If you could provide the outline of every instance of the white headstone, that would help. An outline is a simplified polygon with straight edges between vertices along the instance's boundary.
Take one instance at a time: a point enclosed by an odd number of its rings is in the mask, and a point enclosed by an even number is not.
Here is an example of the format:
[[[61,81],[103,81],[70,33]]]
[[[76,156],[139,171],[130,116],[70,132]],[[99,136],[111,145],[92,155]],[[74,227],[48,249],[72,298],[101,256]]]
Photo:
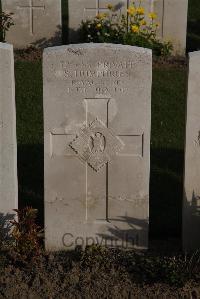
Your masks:
[[[157,21],[160,25],[158,32],[158,36],[164,40],[171,40],[173,44],[174,48],[174,54],[185,55],[186,42],[187,20],[187,16],[188,0],[148,0],[142,1],[142,5],[146,10],[147,13],[153,11],[157,13],[158,17]],[[95,17],[98,13],[103,12],[108,12],[107,4],[111,4],[114,6],[118,7],[118,13],[126,13],[127,7],[132,3],[128,0],[78,0],[76,1],[72,0],[68,0],[69,12],[69,38],[70,42],[78,42],[78,35],[77,31],[80,27],[81,21],[86,19]],[[139,0],[137,0],[135,4],[139,4]]]
[[[52,250],[71,249],[77,245],[85,246],[94,243],[110,246],[148,248],[148,219],[150,148],[151,95],[152,67],[152,54],[150,50],[136,47],[106,44],[79,44],[45,49],[43,58],[44,78],[44,108],[45,166],[44,170],[45,182],[45,232],[46,248]]]
[[[174,49],[173,53],[176,55],[185,55],[186,45],[187,24],[188,4],[188,0],[154,0],[153,10],[158,14],[158,20],[160,27],[157,35],[166,41],[169,40],[172,42]]]
[[[32,45],[41,48],[54,45],[61,45],[61,0],[2,0],[2,10],[7,13],[13,13],[13,20],[15,25],[11,27],[6,36],[6,41],[7,41],[13,44],[15,48],[25,48]]]
[[[200,185],[199,181],[200,175],[200,110],[200,92],[199,88],[200,84],[200,51],[189,53],[189,72],[188,87],[187,110],[186,133],[185,156],[185,167],[184,190],[183,215],[183,248],[186,250],[194,250],[200,248]]]
[[[13,210],[17,208],[18,193],[17,180],[17,156],[16,133],[15,97],[14,69],[13,48],[11,45],[0,43],[0,225],[4,224],[9,225],[9,222],[15,213]]]

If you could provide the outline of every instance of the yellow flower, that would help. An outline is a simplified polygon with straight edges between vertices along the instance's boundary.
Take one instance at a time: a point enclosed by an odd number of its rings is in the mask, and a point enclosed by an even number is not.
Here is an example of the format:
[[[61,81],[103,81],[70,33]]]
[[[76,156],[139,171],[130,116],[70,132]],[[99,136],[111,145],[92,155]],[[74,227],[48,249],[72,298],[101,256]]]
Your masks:
[[[148,14],[150,15],[148,15],[150,19],[154,20],[154,19],[158,18],[157,17],[156,13],[152,12],[150,13]]]
[[[132,16],[135,14],[136,10],[134,6],[130,6],[127,10],[127,13]]]
[[[100,13],[96,15],[96,18],[99,19],[103,19],[108,15],[104,13]]]
[[[136,13],[139,15],[144,15],[145,11],[143,7],[139,7],[136,9]]]
[[[139,27],[136,25],[132,25],[131,27],[131,31],[134,33],[138,33],[139,31]]]
[[[145,26],[147,24],[145,20],[141,20],[140,23],[141,26]]]
[[[96,26],[97,29],[100,29],[102,26],[101,22],[100,24],[99,22]]]
[[[107,7],[110,11],[111,10],[113,9],[113,5],[112,4],[108,4]]]

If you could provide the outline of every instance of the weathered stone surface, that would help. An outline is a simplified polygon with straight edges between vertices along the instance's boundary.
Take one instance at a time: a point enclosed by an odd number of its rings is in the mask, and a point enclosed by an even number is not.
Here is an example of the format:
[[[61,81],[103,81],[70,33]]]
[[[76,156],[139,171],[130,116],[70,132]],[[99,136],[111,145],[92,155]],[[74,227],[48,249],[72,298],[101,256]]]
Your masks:
[[[9,227],[9,220],[12,219],[14,213],[13,209],[17,208],[18,191],[17,182],[17,157],[16,134],[15,98],[14,71],[13,48],[11,45],[0,43],[0,224],[6,225],[4,227],[5,231],[1,229],[1,233],[7,232],[7,224]]]
[[[199,181],[200,173],[200,105],[200,93],[199,89],[200,83],[200,51],[189,53],[189,76],[188,87],[187,110],[186,132],[185,155],[185,168],[184,191],[183,214],[183,246],[185,250],[199,249],[200,245],[200,233],[199,235],[200,227],[200,185]]]
[[[146,11],[149,12],[153,11],[157,13],[158,17],[158,22],[160,25],[158,32],[158,36],[164,40],[172,40],[174,47],[174,54],[185,55],[186,42],[187,20],[187,16],[188,0],[147,0],[142,2],[142,6],[145,7]],[[109,0],[111,1],[103,0],[69,0],[69,38],[70,42],[76,42],[79,40],[78,36],[77,31],[80,26],[82,20],[89,18],[95,17],[99,12],[107,12],[108,10],[106,5],[110,3],[116,6],[118,13],[126,13],[127,8],[129,5],[130,0]],[[138,5],[139,1],[135,1]]]
[[[158,35],[164,40],[168,40],[172,41],[174,48],[174,55],[185,55],[186,45],[187,22],[188,6],[188,0],[154,0],[152,8],[158,15],[158,20],[160,24],[160,29],[159,27]]]
[[[61,43],[61,0],[2,0],[2,11],[9,13],[14,13],[13,18],[15,25],[11,27],[6,36],[6,40],[14,45],[15,48],[25,48],[31,45],[42,48],[47,46],[60,45]]]
[[[128,46],[104,44],[81,44],[50,48],[44,51],[44,123],[45,145],[45,231],[46,248],[55,250],[62,249],[70,249],[79,244],[84,245],[95,243],[126,247],[147,248],[148,244],[148,218],[150,151],[150,127],[152,54],[150,50]]]

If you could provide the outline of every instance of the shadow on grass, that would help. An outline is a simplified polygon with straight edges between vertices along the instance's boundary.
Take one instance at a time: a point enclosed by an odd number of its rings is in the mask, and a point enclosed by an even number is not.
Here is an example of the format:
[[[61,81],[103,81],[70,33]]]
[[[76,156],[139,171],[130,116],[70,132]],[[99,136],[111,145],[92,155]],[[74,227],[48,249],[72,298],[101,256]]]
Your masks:
[[[183,203],[184,207],[183,212],[183,245],[184,249],[188,252],[188,251],[199,250],[200,248],[200,237],[199,233],[200,225],[200,195],[199,193],[195,193],[194,189],[193,191],[190,195],[190,198],[187,198],[186,192],[184,192],[184,199]]]
[[[187,36],[187,52],[198,50],[200,49],[200,1],[198,0],[189,0],[188,3],[188,17]]]
[[[62,0],[62,42],[64,45],[68,43],[68,0]]]
[[[200,50],[200,18],[198,19],[191,19],[188,21],[188,25],[187,42],[187,52],[195,51]]]
[[[35,144],[31,145],[18,145],[18,171],[19,193],[19,208],[22,208],[26,206],[30,206],[34,208],[38,209],[38,218],[41,226],[45,225],[44,224],[44,173],[43,167],[44,162],[43,145],[38,145]]]
[[[180,238],[181,234],[182,216],[182,209],[183,187],[183,179],[184,151],[182,150],[168,149],[151,149],[151,167],[150,190],[150,236],[153,238],[161,238],[176,237]]]

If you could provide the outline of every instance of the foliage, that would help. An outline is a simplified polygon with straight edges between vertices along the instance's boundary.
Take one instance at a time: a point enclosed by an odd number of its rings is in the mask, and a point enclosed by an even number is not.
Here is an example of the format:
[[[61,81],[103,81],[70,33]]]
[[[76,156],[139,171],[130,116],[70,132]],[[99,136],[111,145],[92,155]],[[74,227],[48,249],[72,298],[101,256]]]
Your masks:
[[[194,280],[199,281],[200,277],[200,250],[191,255],[186,256],[179,254],[170,256],[166,255],[154,254],[149,252],[139,253],[133,250],[129,251],[123,251],[116,249],[110,249],[96,245],[92,245],[87,247],[82,253],[80,261],[80,265],[83,270],[88,269],[92,272],[94,268],[100,268],[107,272],[112,268],[116,271],[120,269],[129,274],[131,279],[139,283],[143,282],[148,284],[157,283],[165,283],[172,286],[180,287],[185,285],[190,280]]]
[[[30,207],[26,207],[20,210],[18,209],[13,210],[17,213],[17,220],[15,220],[11,221],[12,227],[12,236],[14,239],[14,247],[17,252],[22,255],[23,255],[28,258],[33,257],[39,255],[40,251],[40,243],[41,231],[40,227],[36,224],[37,210]]]
[[[0,29],[1,37],[1,41],[4,42],[6,41],[6,33],[10,28],[10,27],[14,25],[13,19],[12,18],[12,14],[4,13],[6,12],[0,12]]]
[[[159,25],[156,21],[157,15],[153,12],[146,14],[144,9],[141,5],[141,0],[138,6],[133,2],[127,10],[127,16],[123,14],[117,14],[116,7],[110,4],[106,5],[109,11],[108,13],[99,13],[94,19],[83,21],[81,27],[80,32],[84,41],[89,42],[95,42],[118,43],[139,46],[152,49],[154,54],[158,56],[166,56],[170,54],[173,48],[171,41],[160,41],[156,36]]]
[[[200,279],[200,250],[198,249],[190,256],[185,255],[185,260],[187,265],[186,270],[188,274],[189,277],[192,278],[195,276],[196,279]]]

